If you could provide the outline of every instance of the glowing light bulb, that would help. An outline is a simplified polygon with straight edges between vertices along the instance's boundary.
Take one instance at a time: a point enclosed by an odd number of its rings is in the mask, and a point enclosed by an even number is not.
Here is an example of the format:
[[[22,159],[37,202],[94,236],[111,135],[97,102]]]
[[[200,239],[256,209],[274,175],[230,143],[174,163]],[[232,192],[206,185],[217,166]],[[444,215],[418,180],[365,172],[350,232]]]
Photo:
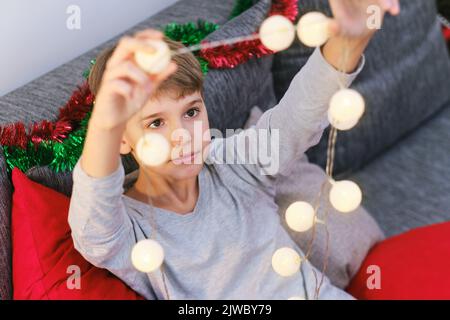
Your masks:
[[[293,230],[299,232],[303,232],[307,231],[313,227],[314,223],[319,221],[315,217],[315,211],[311,204],[302,201],[298,201],[293,203],[287,208],[285,217],[288,226]]]
[[[283,16],[279,15],[273,15],[265,20],[262,24],[259,31],[260,39],[264,46],[273,51],[281,51],[286,49],[290,47],[293,42],[295,38],[295,28],[293,24],[290,20]]]
[[[329,27],[331,19],[320,12],[311,12],[302,16],[297,26],[297,35],[301,42],[307,46],[312,47],[318,47],[323,45],[328,39],[330,35]]]
[[[162,164],[169,159],[170,155],[171,148],[169,142],[162,135],[154,133],[148,133],[141,137],[138,142],[136,148],[137,155],[144,164],[148,166],[157,166]]]
[[[171,54],[170,49],[166,42],[159,40],[148,40],[149,46],[155,50],[153,52],[141,51],[136,51],[134,55],[135,60],[139,67],[145,71],[150,74],[156,74],[160,73],[166,69],[170,63],[171,59]]]
[[[131,257],[132,263],[135,268],[140,271],[146,273],[152,272],[160,267],[163,262],[164,258],[164,251],[160,244],[157,241],[149,239],[139,241],[132,249]]]
[[[356,90],[350,89],[343,89],[334,94],[331,100],[328,112],[328,117],[329,121],[333,126],[339,130],[348,130],[354,127],[358,122],[362,116],[365,110],[365,102],[363,97]]]
[[[329,198],[331,203],[335,209],[341,212],[346,213],[350,212],[356,209],[360,206],[362,199],[362,192],[358,185],[351,181],[346,180],[344,181],[334,182],[330,191]]]
[[[298,253],[293,249],[288,247],[284,247],[275,251],[272,257],[272,266],[275,272],[284,277],[289,277],[298,272],[301,264],[301,259]]]

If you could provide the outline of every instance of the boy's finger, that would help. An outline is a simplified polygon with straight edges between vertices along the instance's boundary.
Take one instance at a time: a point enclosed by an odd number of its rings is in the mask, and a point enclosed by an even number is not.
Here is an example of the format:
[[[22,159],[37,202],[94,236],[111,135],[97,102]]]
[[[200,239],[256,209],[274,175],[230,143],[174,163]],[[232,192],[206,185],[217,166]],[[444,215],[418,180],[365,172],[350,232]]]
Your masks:
[[[400,12],[400,5],[399,0],[380,0],[379,2],[381,7],[385,12],[389,12],[392,15],[398,15]]]
[[[392,0],[379,0],[379,4],[384,12],[389,11],[391,10],[392,4]]]
[[[129,100],[132,94],[132,87],[129,83],[124,80],[118,79],[114,79],[116,80],[112,80],[109,84],[113,91],[114,92],[119,95],[123,97],[124,99]]]
[[[393,2],[392,9],[391,7],[390,14],[395,15],[396,15],[400,14],[401,8],[400,1],[398,0],[392,0]]]

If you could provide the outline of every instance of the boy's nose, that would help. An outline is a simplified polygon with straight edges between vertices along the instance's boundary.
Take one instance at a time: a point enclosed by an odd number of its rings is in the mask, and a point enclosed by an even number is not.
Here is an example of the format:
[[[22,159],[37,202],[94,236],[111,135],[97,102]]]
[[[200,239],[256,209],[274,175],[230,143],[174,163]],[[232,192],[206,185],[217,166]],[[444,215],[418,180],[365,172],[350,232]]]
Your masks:
[[[172,131],[172,137],[171,141],[173,146],[182,146],[189,143],[192,139],[191,135],[189,131],[181,127],[180,127]]]

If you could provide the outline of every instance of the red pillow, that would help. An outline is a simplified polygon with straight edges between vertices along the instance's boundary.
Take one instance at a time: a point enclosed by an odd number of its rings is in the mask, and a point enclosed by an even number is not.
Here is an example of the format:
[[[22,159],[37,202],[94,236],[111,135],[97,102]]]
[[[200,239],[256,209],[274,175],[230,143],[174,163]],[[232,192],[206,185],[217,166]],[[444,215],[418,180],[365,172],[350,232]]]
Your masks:
[[[358,299],[376,300],[374,299],[401,300],[407,299],[422,300],[436,299],[437,300],[450,299],[450,223],[444,223],[416,229],[384,241],[373,248],[366,258],[360,270],[348,287],[347,291]],[[381,289],[372,288],[379,273]],[[367,288],[368,279],[372,289]],[[368,268],[375,265],[375,268]]]
[[[13,299],[46,299],[55,300],[78,299],[112,299],[139,300],[144,299],[126,286],[122,281],[106,270],[97,268],[89,263],[75,250],[71,236],[71,231],[67,221],[70,199],[55,191],[30,180],[16,167],[11,174],[14,187],[12,211],[12,239]],[[80,270],[79,282],[73,279]]]

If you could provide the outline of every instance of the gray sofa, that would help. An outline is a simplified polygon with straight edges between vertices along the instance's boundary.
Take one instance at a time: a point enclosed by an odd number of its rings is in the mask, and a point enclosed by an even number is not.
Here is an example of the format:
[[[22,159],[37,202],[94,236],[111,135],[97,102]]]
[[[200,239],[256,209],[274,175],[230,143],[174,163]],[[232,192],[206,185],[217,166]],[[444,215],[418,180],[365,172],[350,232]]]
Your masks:
[[[367,66],[354,85],[367,99],[367,111],[362,121],[354,130],[338,134],[336,166],[337,178],[348,178],[359,182],[364,192],[364,205],[377,221],[388,237],[416,227],[450,220],[450,85],[446,82],[450,77],[450,60],[436,17],[436,8],[433,0],[402,0],[403,12],[400,18],[387,17],[383,31],[378,33],[366,52]],[[251,61],[232,70],[211,70],[207,76],[205,86],[206,101],[212,126],[221,129],[242,127],[252,107],[256,105],[265,110],[275,105],[285,91],[295,73],[304,65],[311,51],[297,43],[290,49],[277,55]],[[77,85],[83,81],[82,73],[100,50],[117,40],[117,36],[106,43],[18,89],[0,98],[0,125],[17,121],[31,122],[55,118],[59,107],[63,105]],[[188,22],[201,18],[222,25],[209,39],[218,39],[252,32],[266,14],[269,0],[256,1],[251,14],[253,23],[242,23],[237,19],[227,21],[233,5],[232,0],[182,0],[154,17],[149,18],[126,32],[130,33],[148,27],[158,28],[171,22]],[[0,148],[0,299],[12,298],[11,269],[10,220],[12,187],[6,171],[6,164]],[[315,9],[330,13],[326,0],[299,0],[300,14]],[[309,161],[324,166],[326,134],[320,143],[308,152]],[[55,180],[53,187],[69,195],[70,188]],[[125,171],[131,172],[136,166],[129,162]],[[61,180],[71,177],[69,173],[59,175]]]

